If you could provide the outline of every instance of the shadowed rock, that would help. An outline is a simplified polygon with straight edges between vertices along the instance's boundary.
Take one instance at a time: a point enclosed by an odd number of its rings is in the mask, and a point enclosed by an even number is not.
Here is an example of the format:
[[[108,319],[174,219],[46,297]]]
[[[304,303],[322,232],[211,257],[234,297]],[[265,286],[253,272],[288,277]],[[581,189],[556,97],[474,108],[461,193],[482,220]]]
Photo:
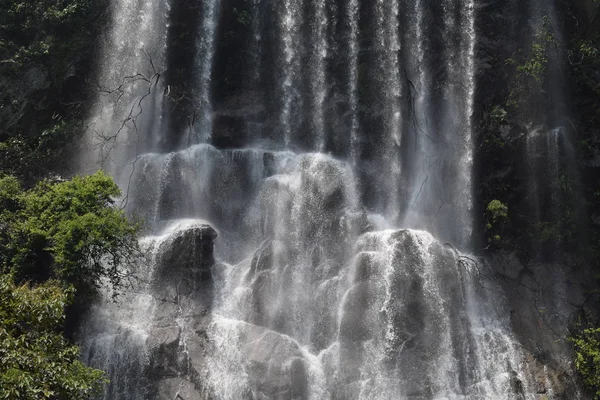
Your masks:
[[[190,225],[178,231],[170,238],[161,244],[161,251],[158,262],[160,270],[160,274],[167,276],[177,273],[196,271],[200,272],[200,279],[204,281],[211,279],[211,269],[215,261],[213,252],[214,246],[214,240],[217,236],[217,232],[208,224],[200,221],[198,222],[191,222]]]

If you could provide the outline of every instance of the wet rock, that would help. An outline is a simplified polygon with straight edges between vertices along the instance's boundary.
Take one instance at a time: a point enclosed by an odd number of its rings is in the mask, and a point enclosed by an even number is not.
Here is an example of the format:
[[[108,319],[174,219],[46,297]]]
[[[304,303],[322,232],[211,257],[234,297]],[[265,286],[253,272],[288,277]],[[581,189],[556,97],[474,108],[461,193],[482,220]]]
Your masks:
[[[204,398],[200,396],[203,386],[201,377],[204,367],[204,356],[207,343],[206,331],[212,318],[213,286],[211,270],[214,265],[213,243],[217,236],[216,231],[208,224],[199,220],[183,220],[172,223],[165,228],[165,235],[157,238],[157,271],[151,285],[155,305],[152,310],[152,316],[147,332],[146,346],[148,354],[148,365],[144,374],[152,384],[153,398],[187,400]]]
[[[373,304],[372,300],[375,287],[371,284],[367,283],[359,283],[348,292],[347,297],[340,323],[340,336],[343,343],[351,343],[356,344],[361,341],[365,341],[371,338],[374,333],[372,329],[376,327],[368,316],[372,310]]]
[[[354,278],[355,282],[362,282],[368,280],[373,275],[374,271],[374,253],[362,252],[357,255],[356,260],[356,272]]]
[[[303,356],[297,343],[288,337],[266,329],[248,324],[241,334],[242,338],[241,348],[247,362],[245,370],[260,392],[271,398],[289,398],[295,387],[296,393],[302,393],[299,387],[303,378],[306,374],[301,360]]]
[[[308,399],[309,396],[308,391],[308,381],[307,370],[303,360],[301,359],[294,359],[290,366],[291,388],[291,395],[292,399],[296,400],[304,399]]]
[[[523,265],[517,257],[517,255],[513,252],[508,253],[498,254],[492,255],[490,262],[492,266],[498,273],[511,279],[516,279],[520,276],[524,269]]]
[[[285,245],[280,241],[267,241],[255,253],[250,266],[250,274],[251,276],[259,272],[267,271],[274,267],[276,262],[285,264],[287,257],[287,250]]]
[[[170,327],[153,329],[146,343],[150,354],[150,363],[149,368],[152,372],[152,376],[158,379],[166,377],[174,377],[180,375],[180,361],[178,355],[178,350],[180,338],[180,328],[172,326]]]
[[[347,182],[348,176],[346,176],[345,166],[338,161],[320,156],[310,156],[302,158],[300,167],[301,187],[303,200],[310,204],[318,205],[325,213],[330,212],[338,212],[342,210],[344,205],[347,186]]]
[[[544,382],[537,381],[537,386],[536,393],[539,394],[543,394],[547,393],[547,390]]]
[[[577,390],[571,366],[568,361],[571,355],[570,345],[563,338],[568,336],[570,319],[585,300],[585,279],[581,271],[570,269],[564,265],[540,263],[522,263],[511,253],[498,253],[489,259],[491,265],[500,278],[496,280],[506,295],[507,302],[510,309],[510,326],[523,348],[526,358],[526,376],[520,376],[519,380],[526,377],[542,400],[551,391],[555,399],[570,399],[576,397]],[[511,382],[516,384],[515,380],[511,378]]]
[[[524,393],[523,382],[519,379],[518,374],[514,371],[510,371],[510,379],[511,389],[515,395],[517,395],[519,399],[524,399]]]
[[[172,276],[174,272],[194,271],[198,273],[199,277],[203,282],[211,279],[211,269],[215,261],[213,252],[214,246],[214,240],[217,236],[217,232],[209,224],[201,222],[191,222],[190,224],[175,232],[172,237],[161,244],[161,253],[158,261],[160,268],[161,276]]]
[[[201,392],[197,390],[194,384],[182,378],[170,378],[172,379],[163,380],[157,392],[156,400],[197,400],[203,398]]]
[[[265,177],[267,177],[272,176],[275,172],[275,162],[276,162],[274,154],[270,152],[265,152],[263,155],[263,165],[265,173]]]

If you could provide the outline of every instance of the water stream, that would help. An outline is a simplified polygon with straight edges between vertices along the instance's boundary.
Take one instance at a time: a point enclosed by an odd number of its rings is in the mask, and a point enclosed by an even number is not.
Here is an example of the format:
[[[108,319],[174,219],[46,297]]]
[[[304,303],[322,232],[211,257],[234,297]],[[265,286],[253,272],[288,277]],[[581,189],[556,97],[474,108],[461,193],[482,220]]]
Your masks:
[[[486,278],[487,266],[470,254],[473,225],[473,123],[477,8],[474,0],[429,2],[422,0],[342,1],[331,11],[323,0],[238,1],[236,7],[251,7],[244,23],[249,24],[247,67],[254,86],[266,91],[250,100],[264,107],[260,122],[241,119],[241,126],[259,123],[263,128],[241,146],[214,145],[222,132],[213,124],[219,47],[235,33],[220,31],[219,23],[228,10],[224,1],[208,0],[189,10],[198,13],[196,70],[191,72],[198,121],[187,141],[174,152],[160,146],[170,135],[164,103],[165,88],[157,77],[128,86],[120,100],[100,98],[94,116],[96,129],[114,136],[110,158],[105,157],[106,143],[86,156],[103,162],[127,194],[126,211],[143,219],[149,236],[142,240],[151,256],[140,264],[142,281],[117,304],[100,302],[83,325],[84,358],[93,365],[108,369],[111,382],[104,396],[107,400],[156,398],[257,399],[537,399],[535,383],[527,371],[524,355],[510,330],[509,313],[498,287]],[[114,2],[113,22],[100,69],[100,79],[113,83],[149,68],[159,76],[165,69],[166,33],[169,7],[167,2],[122,0]],[[165,267],[155,259],[198,221],[208,221],[217,231],[213,282],[202,289],[180,292],[184,279],[170,290],[152,283]],[[159,349],[173,359],[156,361],[151,338],[170,337]],[[344,126],[342,140],[329,140],[333,126]],[[341,75],[343,99],[333,97],[337,75]],[[145,105],[137,120],[126,118],[132,108]],[[548,139],[549,152],[555,150],[558,133]],[[166,299],[175,299],[168,314],[164,310]],[[159,278],[168,284],[169,274]]]

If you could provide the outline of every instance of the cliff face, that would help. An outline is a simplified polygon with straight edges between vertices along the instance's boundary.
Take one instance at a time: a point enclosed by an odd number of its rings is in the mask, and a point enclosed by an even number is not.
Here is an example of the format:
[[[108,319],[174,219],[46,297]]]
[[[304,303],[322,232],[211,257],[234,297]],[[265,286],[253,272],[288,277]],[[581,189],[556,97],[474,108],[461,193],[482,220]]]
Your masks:
[[[127,295],[122,310],[100,303],[84,322],[81,336],[89,363],[109,369],[113,378],[105,398],[325,399],[454,398],[587,399],[577,384],[568,336],[577,319],[594,321],[598,309],[595,246],[598,204],[594,197],[598,150],[598,62],[582,43],[597,49],[597,6],[591,1],[345,1],[339,2],[254,0],[131,2],[113,1],[113,25],[99,62],[100,76],[110,84],[124,83],[123,90],[98,99],[92,114],[100,135],[87,135],[93,145],[82,164],[97,156],[127,190],[127,211],[143,217],[151,236],[146,239],[149,253],[141,286]],[[165,223],[183,218],[206,219],[219,233],[203,223]],[[123,39],[138,34],[144,47]]]
[[[594,221],[596,201],[589,192],[598,171],[591,160],[596,158],[598,129],[592,126],[598,109],[597,95],[590,95],[598,86],[598,61],[581,55],[576,49],[584,42],[598,44],[596,6],[588,1],[564,1],[551,5],[545,4],[531,5],[515,2],[508,6],[495,2],[487,3],[479,19],[480,45],[478,54],[480,63],[475,117],[479,131],[475,165],[477,206],[481,217],[477,237],[489,239],[480,245],[487,248],[488,258],[507,297],[511,310],[511,326],[522,344],[531,352],[533,369],[539,371],[540,363],[549,362],[556,367],[555,379],[564,383],[573,351],[565,339],[579,326],[598,319],[597,282],[595,278],[597,261],[594,243],[598,226]],[[489,204],[494,199],[499,199],[508,206],[509,217],[499,224],[491,223]],[[535,58],[543,66],[538,72],[527,70]],[[535,55],[535,46],[543,46],[547,54]],[[522,80],[530,72],[530,83]]]

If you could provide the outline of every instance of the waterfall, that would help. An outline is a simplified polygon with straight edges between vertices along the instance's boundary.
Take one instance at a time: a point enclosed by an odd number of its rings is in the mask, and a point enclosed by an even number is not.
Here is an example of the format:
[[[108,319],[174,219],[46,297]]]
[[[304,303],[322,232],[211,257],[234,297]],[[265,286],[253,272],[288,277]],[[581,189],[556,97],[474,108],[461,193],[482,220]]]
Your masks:
[[[359,15],[359,5],[358,0],[351,0],[347,2],[346,12],[346,16],[349,26],[349,33],[347,38],[348,46],[348,89],[350,128],[350,156],[354,164],[358,161],[359,153],[358,115],[358,43],[359,23],[358,19]]]
[[[462,229],[457,235],[457,242],[463,244],[470,244],[473,225],[472,215],[473,207],[472,179],[473,157],[473,120],[475,88],[475,45],[476,41],[475,24],[475,5],[474,0],[468,0],[461,12],[461,20],[464,27],[462,31],[461,42],[460,63],[465,66],[464,89],[464,102],[462,115],[463,123],[461,131],[461,148],[459,155],[458,168],[462,171],[458,180],[456,197],[458,202],[463,205],[460,209],[456,221],[461,221]]]
[[[206,0],[188,10],[199,13],[191,85],[194,98],[193,125],[186,142],[175,148],[163,145],[172,134],[165,121],[178,115],[161,77],[167,46],[168,2],[114,1],[113,18],[98,77],[113,85],[129,75],[147,78],[150,67],[153,79],[134,78],[115,106],[102,98],[93,113],[94,129],[113,133],[126,128],[110,145],[112,158],[102,158],[126,193],[123,206],[129,214],[141,218],[148,236],[141,240],[147,253],[134,273],[137,284],[115,306],[106,294],[85,318],[82,329],[83,359],[107,370],[110,380],[104,399],[370,399],[537,399],[537,379],[527,367],[528,355],[511,330],[511,312],[488,264],[470,253],[473,224],[473,157],[478,3],[474,0],[379,0],[372,2],[345,0],[330,8],[324,0],[238,1]],[[548,138],[549,167],[556,170],[560,139],[558,131]],[[215,93],[216,81],[250,80],[226,93]],[[240,64],[222,66],[235,51]],[[228,118],[213,122],[214,109]],[[136,120],[127,117],[131,109],[140,111]]]
[[[253,82],[251,83],[257,86],[260,82],[262,58],[262,17],[261,19],[262,11],[262,5],[261,0],[254,0],[252,6],[252,20],[251,24],[252,28],[252,52],[253,56],[251,65]]]
[[[568,215],[576,208],[574,201],[567,192],[572,191],[577,181],[573,168],[573,161],[571,151],[571,122],[562,64],[564,63],[555,47],[564,45],[565,41],[557,15],[557,4],[553,1],[543,3],[535,1],[530,4],[531,19],[529,28],[533,32],[528,46],[546,46],[547,59],[544,65],[540,82],[546,82],[547,88],[533,87],[530,95],[537,101],[544,105],[544,112],[533,112],[528,116],[530,128],[526,138],[526,149],[531,202],[530,208],[533,224],[534,257],[551,259],[560,253],[561,247],[560,231],[564,230],[564,222],[576,217]],[[571,188],[561,191],[561,182]]]
[[[196,59],[198,60],[198,79],[196,83],[198,99],[197,102],[198,124],[195,128],[194,137],[189,141],[190,143],[205,142],[211,138],[212,130],[212,114],[211,89],[211,80],[213,64],[216,30],[218,16],[219,0],[202,1],[202,16],[198,34],[198,42]]]
[[[301,11],[298,2],[291,0],[285,0],[281,2],[281,9],[279,19],[279,24],[281,45],[282,49],[278,64],[282,76],[279,77],[280,83],[281,108],[279,118],[281,127],[283,134],[283,139],[285,148],[289,148],[292,142],[292,136],[296,121],[294,120],[295,111],[293,108],[299,106],[298,102],[297,85],[299,65],[298,54],[300,43],[299,30]]]
[[[313,10],[310,27],[311,33],[309,39],[312,49],[311,53],[308,60],[310,70],[309,79],[310,90],[309,97],[312,101],[312,121],[309,130],[315,132],[316,140],[315,150],[324,151],[325,145],[325,133],[323,109],[326,93],[326,86],[325,65],[327,54],[327,19],[325,2],[318,0],[314,0],[311,6]]]
[[[400,161],[401,129],[402,118],[400,104],[401,91],[400,78],[400,67],[398,60],[400,50],[399,27],[398,21],[399,15],[399,5],[397,0],[385,1],[377,1],[377,22],[380,27],[377,34],[378,49],[383,55],[382,65],[383,73],[384,100],[386,109],[385,123],[386,127],[385,139],[386,153],[384,157],[388,165],[389,174],[386,178],[390,192],[386,211],[392,221],[396,221],[399,217],[400,189],[399,185],[401,170]]]
[[[160,76],[164,70],[169,2],[119,0],[112,3],[112,28],[103,45],[103,51],[100,60],[100,72],[97,80],[100,94],[94,106],[86,140],[93,153],[91,159],[87,153],[79,160],[83,170],[88,170],[98,167],[92,162],[97,162],[113,172],[128,165],[137,153],[154,150],[160,140],[166,126],[162,98],[163,83]]]

